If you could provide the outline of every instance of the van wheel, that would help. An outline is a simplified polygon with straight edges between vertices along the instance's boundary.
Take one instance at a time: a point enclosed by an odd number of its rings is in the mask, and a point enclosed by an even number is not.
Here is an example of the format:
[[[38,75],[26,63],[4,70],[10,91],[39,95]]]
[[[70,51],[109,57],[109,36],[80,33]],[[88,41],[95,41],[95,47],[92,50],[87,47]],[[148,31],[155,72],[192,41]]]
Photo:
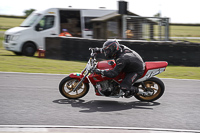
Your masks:
[[[22,54],[26,56],[33,56],[35,53],[37,49],[35,45],[35,44],[32,43],[32,42],[28,42],[24,44],[22,50]]]

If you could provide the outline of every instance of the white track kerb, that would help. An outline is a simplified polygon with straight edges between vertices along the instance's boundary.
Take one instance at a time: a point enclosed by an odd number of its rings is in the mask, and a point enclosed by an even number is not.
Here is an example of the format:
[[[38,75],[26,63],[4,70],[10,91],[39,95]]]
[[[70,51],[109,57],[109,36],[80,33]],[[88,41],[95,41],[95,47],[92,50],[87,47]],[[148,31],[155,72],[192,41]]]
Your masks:
[[[179,132],[184,133],[200,133],[200,130],[191,130],[177,129],[173,129],[155,128],[149,128],[131,127],[116,127],[98,126],[71,126],[53,125],[0,125],[0,133],[3,132],[49,132],[49,128],[50,129],[67,129],[65,130],[70,131],[70,129],[92,130],[95,132],[96,129],[107,130],[105,129],[121,130],[122,132],[123,133],[123,130],[131,130],[135,131],[137,130],[141,132],[139,133],[157,133],[159,132],[164,133],[162,132],[169,133]],[[53,133],[51,130],[50,132]]]
[[[11,73],[16,74],[27,74],[40,75],[70,75],[68,74],[58,74],[44,73],[33,73],[19,72],[6,72],[0,71],[0,73],[8,73],[13,74]],[[169,78],[159,78],[162,79],[166,79],[179,80],[193,80],[200,81],[200,80],[196,79],[183,79]]]

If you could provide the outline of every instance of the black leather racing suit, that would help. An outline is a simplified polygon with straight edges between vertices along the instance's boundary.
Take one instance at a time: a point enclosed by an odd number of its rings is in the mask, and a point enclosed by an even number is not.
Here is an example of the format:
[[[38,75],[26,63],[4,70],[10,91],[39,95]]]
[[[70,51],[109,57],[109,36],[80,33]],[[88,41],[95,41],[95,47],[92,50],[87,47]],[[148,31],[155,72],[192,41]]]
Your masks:
[[[120,45],[121,49],[116,53],[115,59],[116,65],[113,70],[105,71],[103,72],[104,76],[112,78],[116,77],[121,71],[125,72],[126,74],[126,75],[121,84],[120,83],[120,88],[125,91],[131,89],[131,85],[138,79],[143,75],[145,66],[143,60],[140,55],[136,52],[123,45]]]

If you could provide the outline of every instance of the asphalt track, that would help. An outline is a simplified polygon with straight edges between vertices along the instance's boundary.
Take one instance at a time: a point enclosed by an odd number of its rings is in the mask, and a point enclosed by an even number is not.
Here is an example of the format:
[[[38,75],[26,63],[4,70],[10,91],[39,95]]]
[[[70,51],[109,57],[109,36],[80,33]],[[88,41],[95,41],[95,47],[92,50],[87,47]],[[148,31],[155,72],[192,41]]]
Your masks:
[[[142,132],[199,132],[200,128],[199,124],[200,122],[200,80],[161,79],[164,81],[166,88],[165,94],[158,100],[154,102],[141,102],[134,98],[127,99],[123,98],[118,99],[95,96],[92,86],[88,94],[80,100],[68,100],[61,96],[58,91],[58,85],[61,79],[67,75],[41,74],[15,73],[7,73],[1,72],[0,75],[0,133],[6,131],[32,131],[39,132],[43,131],[54,132],[66,132],[66,130],[72,132],[92,132],[95,128],[95,132],[109,132],[111,129],[117,133],[118,131],[127,132],[129,131]]]

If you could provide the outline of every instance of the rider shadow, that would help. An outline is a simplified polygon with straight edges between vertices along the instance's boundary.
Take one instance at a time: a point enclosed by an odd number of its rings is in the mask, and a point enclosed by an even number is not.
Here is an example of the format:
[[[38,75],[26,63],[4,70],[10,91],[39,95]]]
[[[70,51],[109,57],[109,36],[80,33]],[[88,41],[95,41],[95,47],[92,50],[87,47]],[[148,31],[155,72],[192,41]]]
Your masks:
[[[156,106],[161,104],[157,102],[140,102],[142,101],[129,102],[111,101],[99,100],[95,100],[87,101],[79,99],[58,99],[53,101],[54,103],[63,104],[69,104],[73,107],[77,107],[83,109],[78,112],[82,112],[88,113],[93,112],[108,112],[117,111],[133,109],[153,109],[152,106]]]

